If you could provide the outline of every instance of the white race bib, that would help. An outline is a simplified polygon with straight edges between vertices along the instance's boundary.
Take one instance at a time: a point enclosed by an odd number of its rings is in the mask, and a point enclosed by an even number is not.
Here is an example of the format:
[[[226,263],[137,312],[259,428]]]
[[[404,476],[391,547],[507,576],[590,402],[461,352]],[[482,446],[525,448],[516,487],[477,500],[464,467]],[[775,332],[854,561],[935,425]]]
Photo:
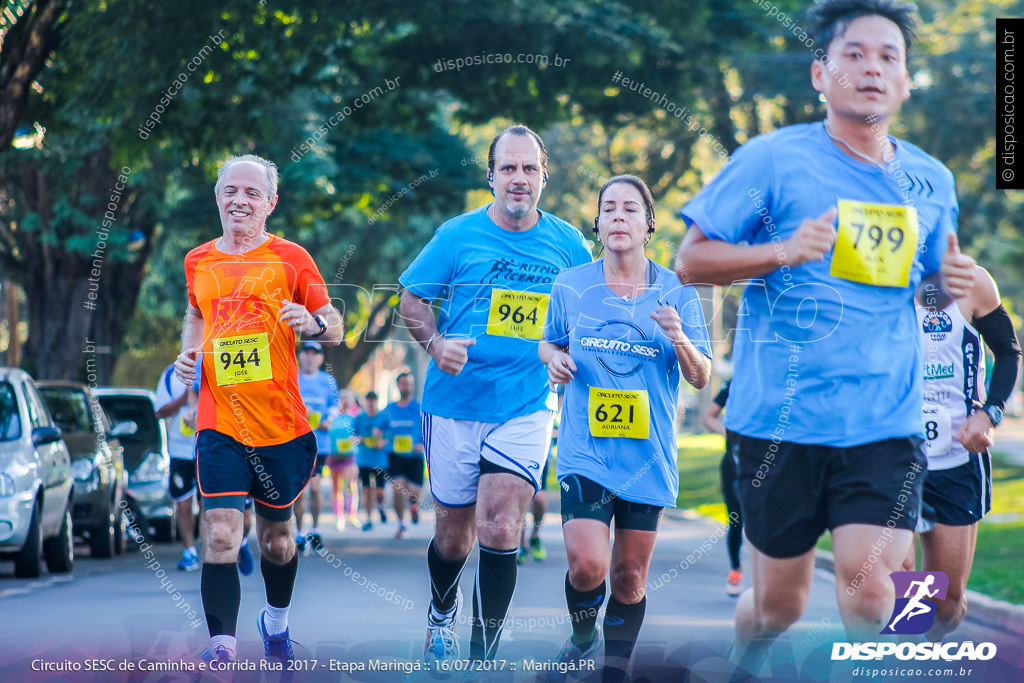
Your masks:
[[[942,405],[925,403],[922,407],[922,418],[925,434],[925,447],[926,455],[930,458],[946,455],[950,453],[952,440],[951,417],[946,407]]]

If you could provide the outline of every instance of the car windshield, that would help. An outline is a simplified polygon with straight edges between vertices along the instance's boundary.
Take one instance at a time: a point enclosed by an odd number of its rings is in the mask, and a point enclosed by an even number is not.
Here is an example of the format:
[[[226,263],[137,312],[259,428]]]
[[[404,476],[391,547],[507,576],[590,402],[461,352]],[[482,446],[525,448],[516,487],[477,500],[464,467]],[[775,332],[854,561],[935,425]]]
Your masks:
[[[89,414],[87,398],[84,392],[71,389],[62,389],[51,387],[39,387],[40,391],[54,420],[63,432],[91,432],[93,429]]]
[[[119,440],[123,444],[159,441],[159,429],[152,403],[148,398],[133,396],[114,396],[99,396],[100,404],[109,417],[113,425],[126,421],[135,422],[138,428],[135,434],[120,436]]]
[[[0,441],[10,441],[19,439],[21,435],[21,422],[19,415],[17,398],[13,386],[7,382],[0,382]]]

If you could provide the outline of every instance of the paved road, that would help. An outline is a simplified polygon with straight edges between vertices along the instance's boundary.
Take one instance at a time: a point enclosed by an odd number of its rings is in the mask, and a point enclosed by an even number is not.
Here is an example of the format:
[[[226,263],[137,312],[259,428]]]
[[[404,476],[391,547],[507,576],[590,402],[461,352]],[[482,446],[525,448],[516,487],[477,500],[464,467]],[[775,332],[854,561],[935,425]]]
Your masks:
[[[190,673],[141,671],[154,663],[193,663],[206,642],[205,624],[189,617],[190,609],[201,613],[198,572],[186,574],[173,570],[179,551],[174,545],[155,546],[154,563],[135,552],[111,561],[93,561],[81,550],[72,575],[32,581],[14,580],[12,564],[0,564],[0,681],[189,681]],[[424,554],[433,520],[429,512],[404,540],[393,539],[394,524],[362,531],[326,532],[326,553],[302,557],[292,613],[292,636],[304,646],[304,656],[317,659],[317,671],[297,676],[301,681],[365,681],[434,680],[421,673],[330,670],[394,664],[413,667],[422,652],[428,594]],[[719,681],[731,633],[734,601],[725,595],[726,556],[723,531],[717,524],[674,512],[663,524],[649,580],[647,615],[636,657],[652,680],[683,680],[684,667],[692,669],[690,681]],[[497,679],[532,680],[538,676],[525,670],[554,657],[568,632],[562,586],[567,565],[557,515],[548,515],[541,535],[549,550],[548,560],[521,567],[511,617],[499,654],[506,670]],[[773,675],[762,680],[798,680],[794,664],[806,673],[828,656],[831,639],[844,640],[834,599],[833,575],[820,570],[815,575],[809,608],[775,652]],[[262,655],[254,621],[265,600],[258,568],[256,575],[242,578],[242,604],[239,618],[240,654],[255,661]],[[137,670],[113,674],[42,672],[31,669],[83,663],[90,658],[110,659],[115,667],[135,666]],[[1002,636],[968,623],[952,639],[1000,642]],[[990,669],[988,675],[953,676],[952,681],[1010,681]],[[1000,645],[1000,655],[1021,662],[1020,644]],[[245,672],[235,680],[278,680],[280,676]],[[830,680],[864,680],[847,670],[832,672]],[[469,598],[475,556],[462,579]],[[461,618],[459,628],[464,650],[468,650],[468,624]],[[899,676],[874,676],[875,680],[898,681]]]

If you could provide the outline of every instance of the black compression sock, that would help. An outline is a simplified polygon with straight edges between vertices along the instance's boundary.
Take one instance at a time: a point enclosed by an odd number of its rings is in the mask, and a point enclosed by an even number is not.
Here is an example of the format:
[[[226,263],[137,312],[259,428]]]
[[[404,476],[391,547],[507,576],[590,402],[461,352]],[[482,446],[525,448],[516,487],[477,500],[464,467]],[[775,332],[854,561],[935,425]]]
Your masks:
[[[296,553],[290,561],[283,565],[275,565],[268,560],[265,555],[261,557],[261,573],[264,579],[267,602],[270,606],[279,608],[288,607],[291,601],[295,579],[297,574],[298,554]]]
[[[727,544],[730,561],[730,565],[733,570],[739,570],[741,566],[740,561],[740,551],[742,540],[742,524],[730,524],[727,535]]]
[[[565,579],[565,588],[566,600],[573,631],[573,642],[578,646],[586,644],[593,635],[599,610],[603,604],[606,593],[606,582],[604,581],[597,587],[588,591],[579,591],[572,586],[567,572]]]
[[[201,579],[201,597],[210,636],[225,635],[235,636],[240,599],[240,584],[237,563],[208,563],[204,562],[202,566]]]
[[[432,603],[435,609],[443,613],[449,612],[455,605],[458,583],[468,558],[464,557],[460,560],[448,561],[441,556],[436,547],[435,541],[432,537],[427,550],[427,560],[431,586]]]
[[[605,655],[609,663],[615,663],[614,658],[620,658],[622,667],[625,668],[625,664],[631,655],[638,637],[645,613],[646,596],[637,603],[633,604],[625,604],[618,601],[613,595],[609,600],[604,621]]]
[[[476,660],[491,659],[495,657],[499,639],[514,591],[517,577],[517,568],[516,557],[519,549],[499,550],[485,547],[481,545],[479,562],[474,589],[474,606],[470,658]]]

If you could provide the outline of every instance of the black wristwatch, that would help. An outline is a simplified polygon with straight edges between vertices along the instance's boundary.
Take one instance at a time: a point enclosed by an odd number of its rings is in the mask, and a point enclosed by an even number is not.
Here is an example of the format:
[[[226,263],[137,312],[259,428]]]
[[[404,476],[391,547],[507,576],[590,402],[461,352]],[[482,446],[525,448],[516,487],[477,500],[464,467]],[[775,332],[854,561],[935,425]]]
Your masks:
[[[317,338],[322,336],[328,331],[328,327],[322,317],[316,314],[312,314],[312,317],[318,326],[320,328],[318,332],[310,336],[310,338]]]
[[[998,427],[1003,419],[1003,412],[997,405],[985,405],[983,408],[984,412],[988,415],[994,427]]]

